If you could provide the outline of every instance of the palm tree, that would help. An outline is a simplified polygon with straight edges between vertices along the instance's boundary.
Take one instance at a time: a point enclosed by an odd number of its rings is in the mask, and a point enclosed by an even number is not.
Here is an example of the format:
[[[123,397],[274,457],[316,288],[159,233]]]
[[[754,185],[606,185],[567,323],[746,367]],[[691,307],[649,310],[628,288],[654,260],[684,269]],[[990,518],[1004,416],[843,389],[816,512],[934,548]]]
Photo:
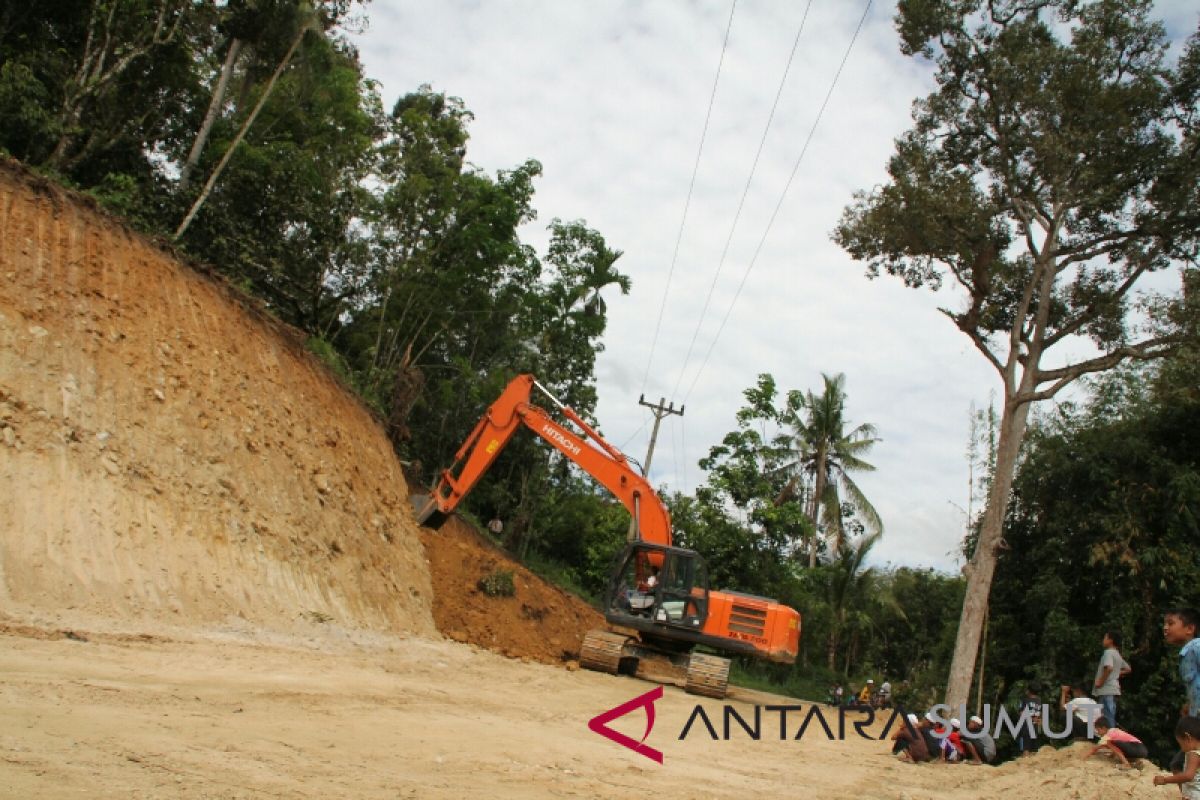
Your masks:
[[[807,481],[811,489],[808,499],[808,514],[816,528],[830,538],[831,556],[836,562],[845,542],[843,499],[851,505],[868,533],[881,534],[883,527],[879,515],[851,477],[852,472],[874,471],[875,467],[861,458],[879,441],[873,424],[863,423],[847,432],[844,411],[846,398],[844,373],[833,377],[823,373],[824,388],[820,396],[808,391],[803,397],[796,393],[789,399],[783,422],[791,428],[790,440],[795,459],[788,464],[794,475],[776,498],[776,506],[798,495],[802,483]],[[816,563],[816,542],[815,538],[809,552],[809,567]]]
[[[870,628],[871,618],[865,604],[872,593],[871,589],[875,576],[874,568],[863,569],[863,564],[868,553],[879,540],[881,532],[864,533],[838,554],[829,566],[829,578],[826,587],[826,599],[830,616],[830,625],[827,655],[829,670],[836,670],[836,655],[841,638],[846,632]],[[847,654],[845,671],[849,672],[850,654]]]

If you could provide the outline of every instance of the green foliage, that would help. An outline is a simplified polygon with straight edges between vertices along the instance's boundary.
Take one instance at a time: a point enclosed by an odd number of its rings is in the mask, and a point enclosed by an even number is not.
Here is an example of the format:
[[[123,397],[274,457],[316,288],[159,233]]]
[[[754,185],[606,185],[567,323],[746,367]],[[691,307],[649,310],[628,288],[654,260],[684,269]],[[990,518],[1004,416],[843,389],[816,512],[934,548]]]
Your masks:
[[[477,583],[477,588],[486,595],[490,597],[512,597],[515,593],[515,588],[512,571],[506,570],[498,570],[480,579]]]
[[[868,566],[866,557],[881,533],[858,521],[859,504],[836,504],[847,545],[805,570],[804,546],[812,534],[811,510],[804,508],[804,478],[813,479],[813,451],[821,451],[833,469],[862,467],[861,454],[875,441],[870,426],[860,426],[847,435],[841,415],[842,380],[827,377],[821,396],[791,391],[781,399],[772,376],[763,374],[745,393],[747,404],[737,413],[737,429],[726,435],[701,463],[709,478],[694,496],[668,495],[677,544],[696,550],[706,559],[713,586],[771,596],[801,611],[803,627],[798,665],[790,669],[748,668],[762,680],[771,680],[794,691],[810,692],[827,678],[879,671],[912,696],[925,698],[941,679],[951,654],[963,581],[936,573]],[[830,434],[805,440],[805,432],[816,429]],[[825,446],[808,446],[819,438]]]
[[[1135,669],[1122,683],[1121,719],[1161,757],[1175,750],[1170,727],[1184,696],[1178,684],[1175,653],[1161,642],[1161,613],[1166,607],[1198,603],[1195,587],[1200,585],[1200,551],[1195,546],[1200,529],[1200,404],[1194,384],[1178,385],[1172,381],[1195,367],[1193,354],[1169,361],[1148,392],[1118,400],[1098,386],[1096,404],[1040,425],[1014,486],[1014,502],[1004,533],[1009,549],[1000,562],[992,600],[988,694],[1012,699],[1014,687],[1029,679],[1051,686],[1092,679],[1100,655],[1103,630],[1112,627],[1125,633],[1124,653]]]

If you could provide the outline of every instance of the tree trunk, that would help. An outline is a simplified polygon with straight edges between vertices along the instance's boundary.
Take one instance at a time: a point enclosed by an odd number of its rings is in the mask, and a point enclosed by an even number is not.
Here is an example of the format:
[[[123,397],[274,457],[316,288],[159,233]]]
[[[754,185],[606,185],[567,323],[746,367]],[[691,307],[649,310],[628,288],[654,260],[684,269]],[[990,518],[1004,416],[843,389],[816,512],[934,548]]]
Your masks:
[[[179,186],[180,192],[186,192],[190,184],[191,175],[197,165],[224,100],[229,80],[243,45],[242,39],[233,38],[230,43],[227,55],[213,92],[208,109],[186,161],[181,169]]]
[[[838,628],[835,622],[831,627],[828,642],[827,663],[830,671],[836,670],[836,653],[838,641]]]
[[[816,474],[814,484],[814,492],[811,505],[811,518],[814,528],[813,542],[810,551],[809,568],[815,567],[816,559],[816,552],[818,544],[819,523],[821,508],[821,504],[827,480],[825,456],[826,450],[822,445],[818,450],[816,464]],[[836,550],[833,555],[836,559]]]
[[[187,229],[214,187],[217,180],[224,170],[236,149],[243,139],[272,92],[277,81],[288,64],[308,31],[308,27],[301,27],[288,50],[266,85],[261,96],[207,181],[199,196],[191,207],[172,238],[177,241]]]
[[[967,583],[953,657],[947,682],[946,703],[953,709],[967,703],[980,641],[999,549],[1002,545],[1003,525],[1015,472],[1019,450],[1024,437],[1030,406],[1028,402],[1014,406],[1012,395],[1006,391],[1005,405],[1002,414],[995,473],[987,502],[975,551],[966,567]]]

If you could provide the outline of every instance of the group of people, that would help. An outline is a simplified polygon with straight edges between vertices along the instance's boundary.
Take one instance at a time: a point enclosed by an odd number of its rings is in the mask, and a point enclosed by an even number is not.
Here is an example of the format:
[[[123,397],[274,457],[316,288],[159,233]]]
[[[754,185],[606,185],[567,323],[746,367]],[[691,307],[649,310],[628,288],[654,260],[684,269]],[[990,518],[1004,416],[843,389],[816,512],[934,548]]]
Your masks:
[[[1134,761],[1148,757],[1147,747],[1136,736],[1118,726],[1117,717],[1121,678],[1133,671],[1120,652],[1121,637],[1118,631],[1108,631],[1103,640],[1104,648],[1091,689],[1092,698],[1082,685],[1060,687],[1058,707],[1082,725],[1082,733],[1093,732],[1098,741],[1083,754],[1085,759],[1104,752],[1126,768]],[[1170,764],[1170,775],[1158,774],[1153,779],[1154,785],[1178,785],[1184,800],[1200,800],[1200,638],[1200,613],[1191,608],[1175,608],[1164,614],[1163,636],[1166,643],[1180,648],[1179,673],[1187,694],[1174,734],[1181,751]],[[992,762],[996,755],[996,744],[976,715],[968,719],[965,734],[958,719],[951,719],[949,729],[940,724],[945,721],[930,713],[923,718],[909,713],[906,724],[893,734],[893,753],[913,762],[936,761],[982,764]],[[1022,724],[1017,739],[1018,750],[1023,756],[1037,749],[1043,705],[1035,687],[1029,687],[1022,708],[1033,725]]]
[[[876,688],[873,679],[868,679],[857,693],[851,692],[848,697],[842,685],[836,684],[830,688],[828,703],[831,705],[857,709],[887,709],[892,707],[892,685],[886,680]]]
[[[1153,779],[1154,785],[1178,785],[1184,800],[1200,800],[1200,640],[1196,637],[1200,626],[1200,613],[1192,608],[1175,608],[1164,614],[1163,634],[1165,643],[1180,648],[1179,673],[1187,695],[1173,732],[1180,751],[1170,763],[1170,775],[1156,774]],[[1117,698],[1120,694],[1119,679],[1131,670],[1119,653],[1120,637],[1110,633],[1105,640],[1105,652],[1096,676],[1095,691],[1102,712],[1094,724],[1098,742],[1085,755],[1085,759],[1102,751],[1112,756],[1124,767],[1129,767],[1132,760],[1148,757],[1147,748],[1137,737],[1117,726]],[[1084,696],[1080,687],[1072,687],[1070,700],[1066,700],[1066,690],[1062,695],[1064,707],[1078,715],[1088,704],[1098,702]]]
[[[992,763],[996,757],[996,745],[994,739],[983,727],[983,720],[976,715],[968,718],[965,736],[960,720],[956,718],[951,719],[949,728],[945,727],[942,720],[929,712],[922,718],[910,713],[907,717],[907,724],[899,728],[893,735],[893,752],[906,760],[918,763],[928,761],[980,764]]]

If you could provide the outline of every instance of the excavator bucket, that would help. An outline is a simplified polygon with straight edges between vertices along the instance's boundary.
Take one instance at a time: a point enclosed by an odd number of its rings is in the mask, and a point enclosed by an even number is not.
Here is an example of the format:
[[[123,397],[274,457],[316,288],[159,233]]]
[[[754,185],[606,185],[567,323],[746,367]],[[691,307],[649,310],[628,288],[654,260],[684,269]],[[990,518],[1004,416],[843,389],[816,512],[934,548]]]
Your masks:
[[[424,494],[414,494],[410,496],[410,501],[413,507],[415,521],[420,525],[435,529],[439,529],[449,516],[440,510],[434,497]]]

